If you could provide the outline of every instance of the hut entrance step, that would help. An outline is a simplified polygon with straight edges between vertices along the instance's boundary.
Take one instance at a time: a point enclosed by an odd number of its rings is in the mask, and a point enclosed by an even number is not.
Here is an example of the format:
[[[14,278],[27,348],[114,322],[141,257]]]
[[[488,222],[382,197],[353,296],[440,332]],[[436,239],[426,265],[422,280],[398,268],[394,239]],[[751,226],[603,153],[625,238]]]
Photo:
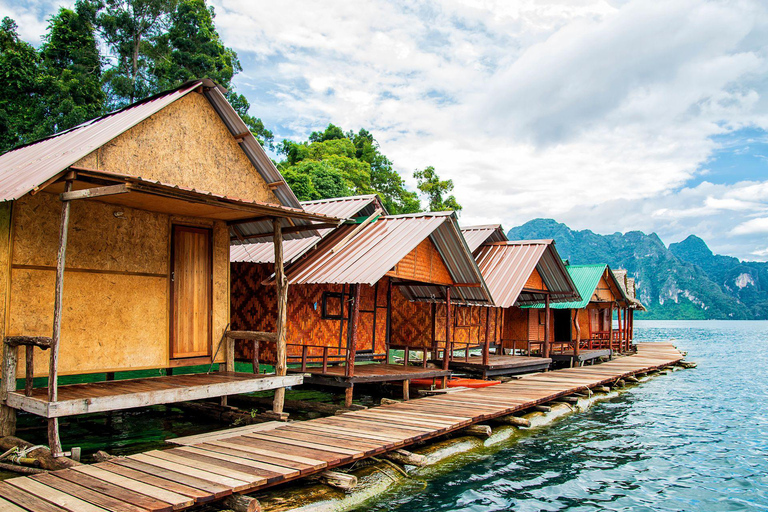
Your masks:
[[[260,374],[229,372],[204,373],[121,380],[59,386],[57,402],[48,401],[47,388],[32,389],[31,396],[25,396],[24,392],[15,391],[8,394],[7,405],[42,417],[53,418],[98,412],[110,411],[218,397],[280,388],[302,384],[304,376],[295,374],[283,376],[278,376],[271,374]]]

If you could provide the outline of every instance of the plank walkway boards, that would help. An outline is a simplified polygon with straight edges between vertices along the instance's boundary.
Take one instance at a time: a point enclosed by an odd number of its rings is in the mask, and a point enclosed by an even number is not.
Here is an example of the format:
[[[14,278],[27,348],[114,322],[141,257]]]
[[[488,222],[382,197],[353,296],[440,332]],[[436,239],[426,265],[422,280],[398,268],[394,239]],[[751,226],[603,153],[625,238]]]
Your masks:
[[[602,357],[609,357],[613,354],[611,349],[586,349],[580,351],[578,356],[575,357],[578,362],[590,361]],[[556,361],[571,361],[575,355],[573,349],[560,352],[554,353],[549,356]]]
[[[103,511],[135,512],[183,510],[195,505],[222,498],[235,492],[250,492],[442,435],[478,422],[505,415],[585,389],[615,381],[621,378],[668,366],[682,359],[682,355],[669,343],[639,343],[637,354],[597,365],[526,375],[517,380],[495,386],[430,397],[312,420],[285,424],[267,430],[239,429],[202,435],[194,442],[166,450],[156,450],[96,464],[27,477],[19,477],[0,482],[0,510],[56,512]]]
[[[50,418],[125,409],[253,392],[297,385],[303,382],[303,375],[274,376],[276,375],[226,372],[178,375],[59,386],[57,402],[49,402],[47,398],[47,388],[32,389],[32,396],[26,397],[23,391],[15,391],[8,394],[7,405],[43,417]]]

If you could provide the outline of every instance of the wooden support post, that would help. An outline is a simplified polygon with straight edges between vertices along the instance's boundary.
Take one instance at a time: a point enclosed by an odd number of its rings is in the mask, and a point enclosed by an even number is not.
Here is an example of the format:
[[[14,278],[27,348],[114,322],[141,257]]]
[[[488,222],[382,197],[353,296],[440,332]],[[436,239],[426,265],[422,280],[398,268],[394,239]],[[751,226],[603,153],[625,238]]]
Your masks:
[[[581,331],[579,319],[579,310],[575,309],[573,311],[573,322],[576,332],[576,340],[574,346],[574,356],[572,360],[572,366],[576,365],[580,351]]]
[[[52,344],[50,355],[48,385],[48,402],[52,403],[58,401],[58,360],[61,337],[61,320],[63,309],[63,284],[68,232],[68,228],[71,206],[71,201],[63,201],[61,215],[55,286]],[[58,418],[50,418],[48,422],[48,435],[49,447],[54,457],[61,457],[63,453],[59,433],[59,425]],[[71,191],[73,185],[72,180],[68,179],[65,186],[65,193]]]
[[[259,340],[253,340],[252,355],[252,370],[254,374],[260,374],[259,351]]]
[[[609,307],[607,315],[608,317],[609,334],[608,337],[609,342],[608,343],[608,348],[611,349],[613,348],[613,303],[611,303]]]
[[[547,359],[550,355],[550,298],[549,294],[545,294],[545,324],[544,345],[543,356]]]
[[[233,338],[225,335],[225,355],[226,359],[225,366],[225,370],[228,372],[235,372],[235,348],[236,340]]]
[[[0,382],[0,408],[0,438],[2,437],[15,435],[16,429],[16,410],[4,404],[7,397],[8,393],[16,390],[16,379],[18,359],[18,347],[9,345],[5,339],[2,345],[3,360],[2,361],[2,379]]]
[[[448,370],[450,361],[452,356],[453,347],[452,330],[452,318],[451,295],[451,291],[450,287],[446,287],[446,323],[445,336],[446,334],[445,348],[443,356],[443,370]]]
[[[406,346],[404,349],[404,356],[403,365],[407,367],[409,362],[410,356],[410,347]]]
[[[386,356],[385,361],[388,365],[390,362],[390,356],[391,334],[391,310],[392,288],[392,282],[391,278],[388,278],[386,301],[387,306],[386,307],[385,338],[385,348]]]
[[[324,345],[323,349],[322,362],[322,371],[324,374],[327,373],[328,367],[328,347]]]
[[[407,402],[410,398],[409,394],[409,390],[410,380],[404,380],[403,383],[403,400]]]
[[[235,512],[261,512],[262,508],[258,500],[255,498],[249,496],[238,494],[232,494],[223,500],[222,504]]]
[[[274,234],[275,276],[277,303],[276,336],[276,357],[275,372],[277,376],[287,376],[287,355],[286,338],[288,281],[284,271],[282,229],[279,218],[273,218],[273,225]],[[276,388],[274,395],[273,408],[274,413],[282,415],[285,397],[285,388]]]
[[[345,407],[346,409],[350,409],[353,404],[353,396],[354,384],[351,383],[349,387],[345,388]]]
[[[489,364],[490,344],[490,312],[491,308],[489,306],[486,310],[486,322],[485,339],[485,343],[483,348],[482,363],[485,367]]]
[[[25,396],[31,396],[33,387],[34,357],[34,345],[27,345],[25,348],[25,363],[26,367],[25,376]]]
[[[347,354],[347,363],[345,371],[345,375],[348,377],[353,377],[356,355],[358,332],[359,315],[360,293],[360,284],[354,284],[353,301],[349,327],[350,331],[350,339]]]
[[[302,348],[301,370],[301,371],[306,373],[307,367],[307,361],[309,345],[303,345]]]

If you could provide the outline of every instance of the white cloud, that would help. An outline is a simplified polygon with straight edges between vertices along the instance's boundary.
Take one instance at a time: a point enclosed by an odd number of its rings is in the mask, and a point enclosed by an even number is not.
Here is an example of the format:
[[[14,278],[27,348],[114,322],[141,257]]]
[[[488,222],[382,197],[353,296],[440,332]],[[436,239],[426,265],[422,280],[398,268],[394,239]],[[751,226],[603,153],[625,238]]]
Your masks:
[[[768,233],[768,217],[758,217],[739,224],[731,232],[736,235],[745,235],[761,233]]]

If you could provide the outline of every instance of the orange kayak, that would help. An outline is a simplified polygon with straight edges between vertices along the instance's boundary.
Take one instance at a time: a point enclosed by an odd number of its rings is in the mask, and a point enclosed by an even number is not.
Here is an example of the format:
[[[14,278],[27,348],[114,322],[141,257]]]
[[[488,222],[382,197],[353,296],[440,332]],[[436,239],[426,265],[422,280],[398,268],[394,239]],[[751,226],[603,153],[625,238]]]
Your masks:
[[[463,378],[450,378],[447,382],[447,387],[451,388],[456,387],[478,388],[482,388],[500,384],[502,381],[492,380],[486,380]],[[423,386],[426,387],[431,387],[433,383],[433,379],[429,378],[425,378],[423,379],[415,379],[411,380],[411,385],[417,387]],[[436,383],[440,384],[440,379],[436,379]]]

